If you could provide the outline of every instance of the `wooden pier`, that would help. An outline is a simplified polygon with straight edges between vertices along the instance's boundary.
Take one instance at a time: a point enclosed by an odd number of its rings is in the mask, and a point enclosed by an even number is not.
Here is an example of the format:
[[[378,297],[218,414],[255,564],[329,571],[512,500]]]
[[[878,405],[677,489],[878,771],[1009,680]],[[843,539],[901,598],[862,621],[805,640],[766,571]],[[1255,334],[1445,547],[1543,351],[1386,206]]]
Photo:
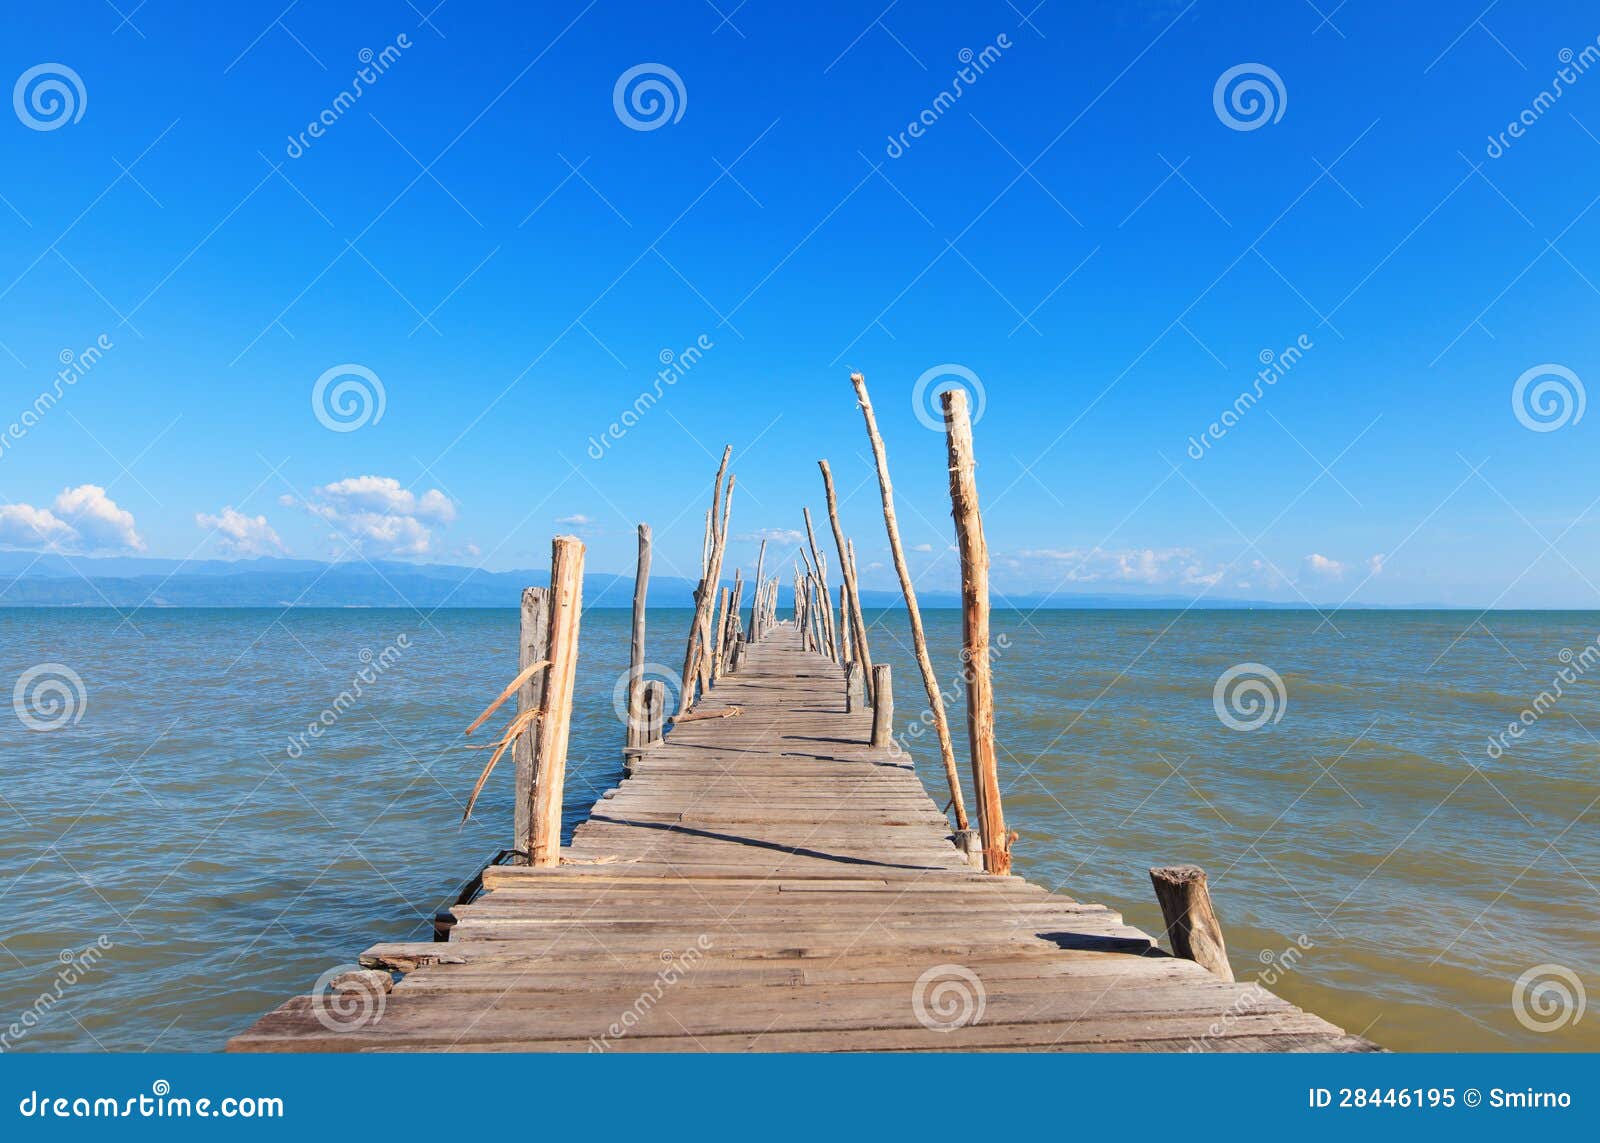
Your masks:
[[[495,866],[485,871],[483,896],[454,909],[447,942],[378,944],[359,957],[367,968],[402,975],[389,993],[343,1010],[323,995],[293,998],[230,1042],[233,1051],[832,1051],[836,1050],[1361,1051],[1373,1046],[1251,984],[1227,983],[1193,961],[1168,955],[1111,909],[1049,893],[1015,876],[995,876],[973,869],[903,753],[870,745],[872,711],[847,712],[844,674],[838,663],[804,648],[795,625],[778,622],[701,703],[705,713],[738,706],[740,716],[689,721],[642,755],[628,778],[598,801],[555,867]]]

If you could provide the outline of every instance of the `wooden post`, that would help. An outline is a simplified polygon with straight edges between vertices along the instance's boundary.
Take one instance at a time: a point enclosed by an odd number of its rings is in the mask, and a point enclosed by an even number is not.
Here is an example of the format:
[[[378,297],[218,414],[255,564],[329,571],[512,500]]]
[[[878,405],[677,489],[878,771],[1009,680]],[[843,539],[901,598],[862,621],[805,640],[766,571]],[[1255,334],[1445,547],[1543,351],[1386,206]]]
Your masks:
[[[732,496],[737,477],[729,474],[723,499],[721,520],[713,546],[708,594],[712,601],[716,600],[726,548]],[[715,651],[713,630],[714,612],[708,609],[703,621],[699,675],[703,692],[711,680]]]
[[[879,664],[873,667],[873,693],[878,697],[872,708],[873,714],[870,744],[876,748],[888,747],[892,741],[893,721],[893,697],[891,681],[891,669],[889,664]]]
[[[872,664],[867,641],[867,627],[860,599],[859,573],[856,562],[853,539],[846,539],[846,549],[843,559],[848,566],[850,575],[853,618],[856,630],[855,637],[860,648],[860,656],[865,662],[865,693],[867,701],[873,701],[873,694],[870,690]]]
[[[719,587],[717,591],[718,607],[714,610],[712,622],[714,629],[710,639],[709,678],[713,684],[720,678],[722,657],[724,650],[724,640],[730,608],[731,593],[727,587]]]
[[[644,743],[643,669],[645,658],[646,604],[651,557],[651,530],[648,524],[640,523],[637,530],[638,550],[633,604],[629,675],[626,691],[627,724],[625,738],[625,751],[641,747]]]
[[[538,734],[536,729],[531,728],[513,741],[512,752],[515,772],[514,787],[514,822],[512,848],[522,854],[531,854],[536,762],[535,757]],[[549,607],[549,591],[542,588],[525,588],[522,594],[519,639],[519,675],[533,664],[547,658]],[[517,707],[519,715],[543,706],[547,672],[538,670],[518,688]]]
[[[975,459],[965,391],[957,387],[941,394],[947,433],[950,488],[961,564],[963,625],[963,655],[968,680],[967,715],[971,761],[986,872],[998,875],[1010,873],[1010,845],[1001,804],[994,736],[994,707],[990,645],[989,557],[981,519],[975,477]]]
[[[547,680],[544,698],[545,716],[539,720],[534,780],[531,849],[533,866],[556,866],[560,860],[562,807],[582,604],[582,581],[585,547],[577,537],[564,536],[554,539],[551,568]]]
[[[817,546],[808,507],[803,509],[803,513],[808,540],[815,569],[819,582],[824,620],[824,629],[828,656],[839,662],[840,656],[831,628],[832,596],[827,583],[824,559]]]
[[[663,737],[666,718],[666,684],[664,680],[647,680],[643,689],[646,716],[644,726],[646,743],[659,742]]]
[[[863,416],[876,464],[882,505],[891,553],[906,605],[913,646],[934,724],[951,798],[957,831],[969,829],[969,823],[941,688],[929,654],[917,599],[903,549],[894,506],[893,486],[889,474],[884,444],[879,432],[863,375],[855,372],[851,378]]]
[[[860,663],[852,660],[845,664],[845,713],[852,713],[859,709],[864,699],[862,683],[862,673]]]
[[[1228,960],[1220,922],[1213,907],[1205,872],[1195,865],[1150,868],[1150,877],[1163,914],[1167,934],[1174,955],[1197,963],[1222,979],[1231,982],[1235,979]]]
[[[695,611],[691,624],[685,658],[679,704],[681,713],[687,713],[692,707],[697,676],[698,652],[703,645],[706,627],[705,614],[715,593],[716,581],[712,574],[713,550],[713,532],[723,487],[723,479],[731,456],[732,446],[728,444],[725,448],[714,482],[713,504],[708,514],[705,540],[703,544],[703,567],[701,580],[695,591]]]
[[[842,627],[847,626],[853,647],[853,656],[862,664],[866,701],[873,702],[872,662],[859,602],[858,589],[853,562],[841,527],[835,490],[828,461],[824,459],[818,461],[823,480],[826,504],[840,562],[842,583],[841,596]]]
[[[748,641],[754,642],[761,637],[762,613],[765,601],[764,558],[767,540],[762,538],[759,550],[755,581],[756,589],[753,597],[747,637]]]

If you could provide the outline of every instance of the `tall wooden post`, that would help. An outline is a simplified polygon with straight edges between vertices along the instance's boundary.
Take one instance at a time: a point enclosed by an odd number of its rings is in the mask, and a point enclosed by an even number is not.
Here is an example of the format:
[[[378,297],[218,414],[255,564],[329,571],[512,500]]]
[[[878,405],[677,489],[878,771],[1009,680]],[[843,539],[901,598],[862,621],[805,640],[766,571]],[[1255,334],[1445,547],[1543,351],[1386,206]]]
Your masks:
[[[747,638],[752,643],[762,636],[761,630],[765,600],[764,559],[767,540],[762,538],[759,550],[755,579],[756,591],[753,598]]]
[[[512,751],[514,767],[513,834],[512,848],[522,854],[531,854],[536,763],[535,754],[538,737],[536,729],[530,728],[513,741]],[[549,593],[547,589],[529,587],[522,592],[519,637],[519,674],[525,673],[532,664],[547,658],[549,610]],[[543,705],[547,673],[537,670],[517,690],[518,715],[538,709]]]
[[[840,623],[848,623],[854,648],[853,654],[862,664],[866,698],[869,703],[873,701],[872,662],[859,601],[859,589],[853,564],[840,522],[834,484],[828,462],[824,459],[818,462],[823,479],[826,504],[840,562],[842,582],[842,608],[848,612],[848,618]]]
[[[985,869],[992,874],[1009,874],[1012,859],[1001,804],[994,733],[994,705],[990,645],[989,556],[981,519],[975,477],[975,459],[965,390],[956,387],[941,394],[947,434],[950,486],[961,565],[963,625],[963,653],[968,677],[967,714],[971,759]]]
[[[693,705],[699,655],[704,646],[704,637],[709,628],[705,616],[716,590],[716,580],[713,574],[714,544],[714,530],[721,499],[724,477],[731,456],[732,446],[727,445],[715,476],[713,502],[707,518],[706,537],[703,546],[703,567],[701,580],[695,591],[695,611],[691,624],[686,650],[679,704],[681,713],[687,713]]]
[[[649,524],[638,524],[638,550],[633,604],[629,676],[626,688],[627,725],[625,739],[625,752],[642,747],[646,741],[644,734],[646,713],[644,705],[643,684],[643,669],[645,657],[646,606],[651,558],[652,533]]]
[[[888,747],[892,740],[894,718],[891,668],[889,664],[878,664],[873,669],[873,693],[877,696],[872,708],[873,712],[870,744],[876,748]]]
[[[969,823],[953,747],[942,691],[929,654],[916,594],[906,560],[895,513],[893,488],[889,473],[885,450],[863,375],[855,372],[851,377],[875,459],[882,505],[891,553],[906,605],[914,652],[934,723],[958,831],[968,830]]]
[[[732,594],[728,587],[720,587],[717,594],[718,607],[713,616],[714,631],[710,643],[710,678],[713,684],[720,678],[722,671],[722,659],[725,649],[725,641]]]
[[[1194,961],[1226,981],[1235,980],[1227,955],[1221,927],[1210,896],[1205,873],[1198,866],[1152,867],[1150,874],[1174,955]]]
[[[818,549],[808,508],[802,508],[808,540],[821,592],[825,635],[828,644],[826,652],[829,657],[839,661],[840,655],[831,628],[832,598],[826,577],[826,567],[823,555]]]
[[[538,722],[530,856],[534,866],[556,866],[560,860],[562,808],[582,605],[582,581],[585,547],[577,537],[564,536],[555,538],[552,551],[548,647],[544,715]]]

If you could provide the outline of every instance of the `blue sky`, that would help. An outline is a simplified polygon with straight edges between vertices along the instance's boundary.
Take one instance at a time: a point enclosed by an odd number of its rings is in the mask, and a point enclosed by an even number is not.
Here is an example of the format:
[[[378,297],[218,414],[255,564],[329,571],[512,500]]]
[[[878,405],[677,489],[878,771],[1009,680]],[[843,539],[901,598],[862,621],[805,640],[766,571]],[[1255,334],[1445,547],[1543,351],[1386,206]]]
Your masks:
[[[1115,591],[1340,602],[1600,607],[1594,437],[1600,414],[1577,415],[1584,382],[1600,373],[1600,68],[1588,73],[1600,23],[1585,5],[1157,2],[807,5],[708,3],[236,3],[198,13],[168,0],[69,1],[10,12],[0,72],[21,85],[0,129],[0,363],[11,421],[53,387],[63,353],[105,344],[90,369],[0,449],[0,544],[193,558],[263,554],[541,566],[556,531],[584,534],[593,571],[630,568],[636,520],[655,525],[659,572],[694,575],[711,475],[723,442],[736,446],[733,561],[749,563],[758,532],[791,530],[823,504],[815,459],[831,458],[869,586],[892,587],[868,454],[846,375],[864,370],[880,413],[918,578],[932,588],[955,583],[941,435],[919,423],[911,396],[926,372],[959,365],[983,388],[980,485],[1000,592]],[[353,431],[331,431],[314,413],[312,391],[328,371],[384,404]],[[622,437],[595,446],[674,353],[709,346]],[[1207,428],[1256,385],[1263,360],[1294,346],[1292,366],[1217,437]],[[616,84],[638,66],[664,83],[670,113],[651,122]],[[387,65],[335,111],[365,59],[390,47]],[[1229,103],[1234,69],[1266,104]],[[69,69],[41,108],[30,93]],[[320,137],[295,140],[327,110]]]

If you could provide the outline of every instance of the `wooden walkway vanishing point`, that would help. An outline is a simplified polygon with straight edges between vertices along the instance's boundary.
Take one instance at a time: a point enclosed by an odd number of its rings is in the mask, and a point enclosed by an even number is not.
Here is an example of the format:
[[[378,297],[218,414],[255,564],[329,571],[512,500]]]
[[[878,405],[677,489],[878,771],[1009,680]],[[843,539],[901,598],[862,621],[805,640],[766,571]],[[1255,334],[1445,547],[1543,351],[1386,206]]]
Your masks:
[[[1184,1051],[1370,1050],[1372,1046],[1250,984],[1225,983],[1194,962],[1166,955],[1112,910],[1051,894],[1015,876],[994,877],[972,869],[950,841],[947,823],[904,758],[867,745],[872,713],[844,713],[845,688],[838,664],[802,647],[792,624],[778,624],[713,692],[743,715],[686,723],[635,767],[633,776],[599,800],[556,868],[490,867],[483,897],[457,908],[447,943],[378,944],[360,957],[363,966],[405,974],[370,1023],[319,1019],[320,997],[294,998],[231,1042],[234,1051],[473,1051],[1031,1050]]]
[[[1375,1046],[1234,977],[1204,873],[1191,865],[1151,869],[1170,953],[1105,906],[1075,902],[1013,876],[995,742],[987,552],[978,505],[971,426],[962,389],[942,392],[950,486],[962,581],[962,680],[974,813],[969,819],[952,735],[900,540],[884,446],[862,375],[850,376],[875,459],[886,530],[928,706],[917,720],[932,729],[950,800],[941,811],[892,737],[894,694],[889,665],[873,664],[857,585],[854,543],[843,532],[828,461],[819,462],[839,581],[838,610],[809,510],[793,564],[793,619],[777,619],[781,573],[768,576],[763,540],[743,621],[743,568],[727,587],[722,573],[735,480],[727,447],[715,477],[683,670],[646,670],[644,654],[651,529],[640,524],[629,673],[618,681],[627,767],[563,848],[561,815],[582,609],[584,545],[575,536],[554,539],[549,587],[523,591],[517,675],[467,730],[469,735],[516,696],[465,810],[467,814],[502,754],[515,764],[513,847],[484,869],[436,924],[435,942],[379,944],[318,980],[312,993],[289,1000],[228,1043],[233,1051],[833,1051],[838,1050],[1371,1051]],[[669,705],[664,672],[681,691]]]

